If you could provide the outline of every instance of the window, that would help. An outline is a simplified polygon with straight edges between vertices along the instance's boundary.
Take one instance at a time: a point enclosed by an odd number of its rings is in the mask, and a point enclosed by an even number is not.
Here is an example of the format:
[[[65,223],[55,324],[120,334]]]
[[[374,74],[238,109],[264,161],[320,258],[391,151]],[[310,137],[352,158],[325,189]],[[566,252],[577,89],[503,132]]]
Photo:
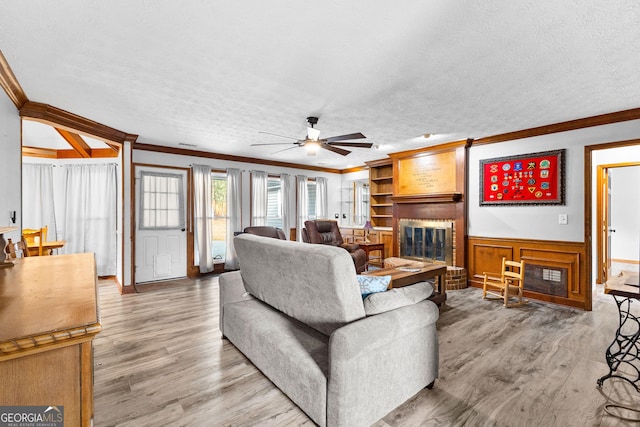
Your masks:
[[[219,262],[224,262],[226,253],[227,216],[227,181],[226,174],[221,172],[212,172],[211,178],[212,180],[212,210],[211,247],[214,263]]]
[[[182,175],[144,171],[141,174],[141,190],[140,229],[180,229],[185,227],[183,184]]]
[[[281,180],[280,177],[273,177],[269,176],[267,183],[267,212],[266,225],[281,228],[283,228],[283,218],[282,214],[283,200]]]
[[[317,215],[316,192],[316,184],[315,180],[308,180],[307,183],[308,201],[308,205],[307,210],[308,214],[307,216],[308,220],[313,220],[317,219]]]

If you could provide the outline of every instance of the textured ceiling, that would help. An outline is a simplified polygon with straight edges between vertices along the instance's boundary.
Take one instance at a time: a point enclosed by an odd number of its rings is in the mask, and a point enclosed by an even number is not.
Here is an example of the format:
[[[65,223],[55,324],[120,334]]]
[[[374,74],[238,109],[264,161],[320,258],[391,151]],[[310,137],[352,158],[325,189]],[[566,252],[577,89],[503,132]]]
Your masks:
[[[588,0],[497,1],[493,0],[337,1],[217,1],[91,0],[23,1],[13,0],[0,2],[0,47],[30,100],[49,104],[139,137],[138,142],[170,146],[193,144],[198,150],[338,168],[361,165],[364,161],[384,157],[386,153],[471,137],[476,138],[640,106],[640,2]],[[379,149],[356,149],[345,157],[323,150],[317,157],[307,157],[302,147],[271,154],[287,146],[249,147],[252,143],[289,142],[259,130],[303,139],[306,132],[306,116],[317,115],[322,137],[362,131]],[[424,132],[438,135],[430,140],[419,138]]]

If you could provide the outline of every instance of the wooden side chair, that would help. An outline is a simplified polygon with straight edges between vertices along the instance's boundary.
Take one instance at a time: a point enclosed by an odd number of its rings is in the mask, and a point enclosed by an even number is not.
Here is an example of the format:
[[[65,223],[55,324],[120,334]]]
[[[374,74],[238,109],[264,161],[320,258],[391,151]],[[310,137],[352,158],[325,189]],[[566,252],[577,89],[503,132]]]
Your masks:
[[[39,232],[40,236],[43,242],[48,240],[47,239],[48,226],[45,226],[39,229],[31,229],[27,228],[23,229],[23,234],[26,238],[28,243],[30,244],[34,244],[35,242],[35,238]]]
[[[38,244],[38,256],[43,256],[43,243],[46,238],[46,227],[39,229],[23,229],[23,243],[24,248],[23,249],[25,256],[29,256],[29,251],[27,245],[33,245]]]
[[[505,256],[502,259],[502,270],[499,276],[495,273],[484,272],[483,293],[483,298],[487,299],[488,294],[494,297],[498,297],[504,301],[504,306],[508,308],[514,306],[518,306],[528,303],[523,299],[524,285],[524,261],[517,262],[507,260]],[[517,302],[511,304],[509,298],[517,298]]]

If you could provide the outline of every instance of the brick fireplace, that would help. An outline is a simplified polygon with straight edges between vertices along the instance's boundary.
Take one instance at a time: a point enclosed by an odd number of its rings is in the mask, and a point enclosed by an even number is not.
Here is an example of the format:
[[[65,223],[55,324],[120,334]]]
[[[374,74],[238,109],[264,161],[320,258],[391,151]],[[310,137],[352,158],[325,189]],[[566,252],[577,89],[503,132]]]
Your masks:
[[[404,219],[400,218],[398,222],[399,251],[400,257],[432,263],[445,264],[450,266],[453,265],[454,253],[453,239],[454,227],[454,220],[442,220]]]
[[[464,208],[461,194],[457,193],[417,196],[392,196],[393,203],[394,225],[394,252],[400,256],[412,258],[422,258],[426,261],[443,263],[449,266],[465,267],[465,256],[464,237],[465,233]],[[433,244],[435,238],[435,247],[426,251],[426,240],[430,240]],[[406,238],[410,234],[412,238],[411,246],[407,243]],[[406,239],[403,244],[403,234]],[[419,236],[416,240],[416,231]]]

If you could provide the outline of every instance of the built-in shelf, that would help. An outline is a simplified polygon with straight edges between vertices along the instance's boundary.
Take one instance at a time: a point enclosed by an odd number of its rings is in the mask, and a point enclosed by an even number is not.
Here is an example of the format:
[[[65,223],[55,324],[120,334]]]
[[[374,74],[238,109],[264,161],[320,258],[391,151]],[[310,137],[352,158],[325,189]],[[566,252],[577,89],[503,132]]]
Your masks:
[[[393,218],[393,203],[391,199],[393,195],[393,165],[391,159],[383,159],[378,161],[366,162],[370,169],[369,177],[370,179],[370,204],[371,222],[374,227],[391,227]]]

